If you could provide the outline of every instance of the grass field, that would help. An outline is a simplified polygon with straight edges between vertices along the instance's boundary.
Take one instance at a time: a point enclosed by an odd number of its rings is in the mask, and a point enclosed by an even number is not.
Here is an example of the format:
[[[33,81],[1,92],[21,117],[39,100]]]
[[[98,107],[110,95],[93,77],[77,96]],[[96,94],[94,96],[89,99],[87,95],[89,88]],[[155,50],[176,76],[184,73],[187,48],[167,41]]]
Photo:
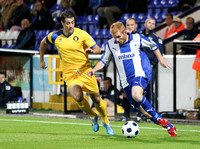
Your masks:
[[[111,123],[116,134],[112,136],[107,135],[104,127],[100,124],[100,130],[97,132],[93,132],[92,129],[91,124],[89,120],[80,120],[70,119],[56,118],[26,117],[12,116],[0,116],[0,149],[127,149],[131,148],[132,149],[200,149],[200,126],[176,125],[177,129],[178,137],[169,137],[167,130],[161,128],[161,127],[151,123],[138,123],[140,127],[140,131],[139,135],[135,138],[125,138],[122,133],[121,128],[124,122],[118,122],[112,121]]]

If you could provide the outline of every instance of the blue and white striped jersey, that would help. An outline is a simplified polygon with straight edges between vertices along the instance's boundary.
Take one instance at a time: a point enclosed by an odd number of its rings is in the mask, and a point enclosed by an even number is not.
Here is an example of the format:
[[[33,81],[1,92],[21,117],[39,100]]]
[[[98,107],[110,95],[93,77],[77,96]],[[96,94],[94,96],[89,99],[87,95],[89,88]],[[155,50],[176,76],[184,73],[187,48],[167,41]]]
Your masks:
[[[105,66],[108,66],[112,56],[116,65],[119,75],[122,87],[124,88],[127,87],[134,77],[138,77],[141,76],[147,78],[149,81],[151,78],[151,66],[148,58],[145,53],[140,49],[143,47],[149,47],[152,51],[152,52],[158,49],[158,45],[156,43],[140,34],[132,34],[128,33],[129,37],[129,41],[124,44],[120,46],[115,40],[114,38],[110,39],[107,43],[104,48],[104,52],[100,60],[100,61],[104,63]]]

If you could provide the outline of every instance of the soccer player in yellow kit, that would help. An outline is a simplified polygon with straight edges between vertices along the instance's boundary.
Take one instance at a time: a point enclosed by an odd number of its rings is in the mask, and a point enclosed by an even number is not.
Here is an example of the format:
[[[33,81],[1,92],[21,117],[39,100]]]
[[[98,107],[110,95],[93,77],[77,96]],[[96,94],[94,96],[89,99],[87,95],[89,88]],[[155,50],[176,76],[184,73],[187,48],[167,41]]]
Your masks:
[[[86,32],[78,28],[74,28],[75,22],[75,18],[74,14],[70,11],[66,11],[61,14],[61,21],[63,28],[61,30],[49,33],[41,42],[40,47],[40,67],[44,69],[47,68],[44,61],[44,54],[46,50],[48,43],[54,44],[58,49],[58,53],[62,62],[63,72],[63,77],[67,85],[70,94],[75,100],[78,103],[79,107],[89,115],[92,121],[92,128],[96,133],[99,129],[98,118],[97,114],[93,111],[89,105],[88,101],[83,97],[83,91],[88,93],[93,101],[97,110],[101,116],[103,126],[106,128],[107,134],[111,135],[115,134],[113,130],[108,119],[107,114],[106,108],[107,104],[100,98],[99,90],[95,76],[91,77],[88,76],[87,73],[91,69],[90,62],[88,58],[88,54],[94,54],[101,53],[101,50],[92,37]]]

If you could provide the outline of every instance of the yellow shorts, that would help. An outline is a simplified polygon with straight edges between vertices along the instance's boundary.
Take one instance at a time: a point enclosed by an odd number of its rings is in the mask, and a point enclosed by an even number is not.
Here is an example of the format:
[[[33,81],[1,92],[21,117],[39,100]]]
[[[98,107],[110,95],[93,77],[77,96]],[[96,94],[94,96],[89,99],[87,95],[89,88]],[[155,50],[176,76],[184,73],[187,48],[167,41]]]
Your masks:
[[[99,90],[96,78],[94,75],[91,77],[88,76],[86,72],[81,73],[77,72],[79,73],[70,73],[64,74],[64,79],[66,83],[68,89],[71,85],[72,85],[76,84],[81,86],[83,91],[83,92],[92,93],[98,93],[99,91]]]

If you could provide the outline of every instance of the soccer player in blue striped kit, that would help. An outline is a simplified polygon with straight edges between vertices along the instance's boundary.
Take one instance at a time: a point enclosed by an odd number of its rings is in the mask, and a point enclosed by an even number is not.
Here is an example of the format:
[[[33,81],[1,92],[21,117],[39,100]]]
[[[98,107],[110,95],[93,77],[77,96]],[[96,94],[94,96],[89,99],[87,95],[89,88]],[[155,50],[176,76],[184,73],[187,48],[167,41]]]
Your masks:
[[[161,65],[166,68],[171,69],[171,65],[163,58],[160,52],[156,43],[140,34],[135,34],[127,33],[124,25],[120,22],[116,22],[111,25],[110,29],[111,35],[112,33],[113,38],[108,41],[104,48],[104,52],[100,60],[93,69],[88,71],[88,75],[91,76],[97,71],[108,65],[112,56],[116,65],[122,86],[127,96],[130,103],[133,104],[136,109],[140,110],[143,114],[149,118],[155,123],[162,126],[162,127],[167,128],[169,135],[173,137],[177,135],[175,126],[170,123],[159,115],[152,106],[143,94],[144,90],[147,86],[147,85],[151,78],[151,66],[148,58],[145,53],[140,49],[143,47],[149,47],[154,53],[157,57]]]

